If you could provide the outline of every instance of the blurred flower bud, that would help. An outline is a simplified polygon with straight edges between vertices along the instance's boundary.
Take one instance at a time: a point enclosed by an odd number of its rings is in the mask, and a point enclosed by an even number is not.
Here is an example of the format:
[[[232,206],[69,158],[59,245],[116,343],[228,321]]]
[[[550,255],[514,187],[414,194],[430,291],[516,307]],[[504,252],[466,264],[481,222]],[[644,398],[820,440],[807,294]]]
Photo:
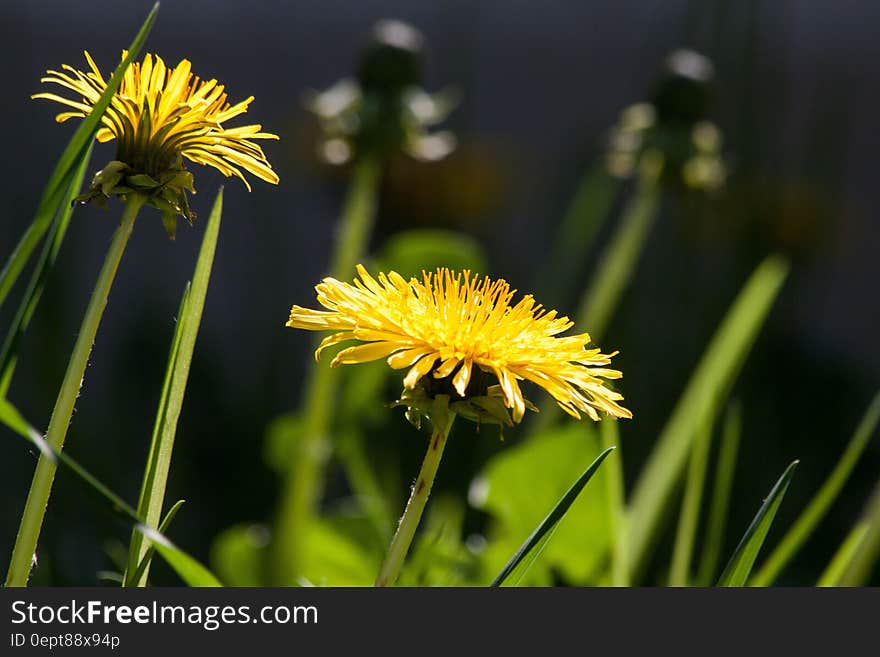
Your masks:
[[[383,20],[376,23],[372,32],[371,39],[363,53],[358,72],[358,81],[364,93],[376,93],[392,95],[401,93],[408,88],[421,85],[423,75],[423,47],[424,39],[419,31],[406,23],[394,20]]]
[[[306,105],[320,120],[324,138],[318,149],[322,159],[330,164],[342,164],[363,155],[385,159],[402,151],[417,160],[432,161],[444,158],[455,148],[455,137],[449,132],[428,133],[428,128],[443,121],[458,101],[450,90],[431,95],[420,87],[423,65],[423,37],[416,29],[400,21],[384,20],[377,23],[359,65],[356,79],[343,79],[324,92],[311,92],[306,99]]]
[[[677,50],[670,54],[666,60],[662,77],[657,86],[651,102],[656,109],[659,123],[679,123],[692,124],[708,116],[711,100],[711,85],[714,75],[714,67],[709,59],[691,50]]]
[[[721,157],[722,137],[719,128],[708,119],[711,98],[710,85],[713,75],[713,66],[707,58],[693,51],[677,50],[666,59],[663,73],[650,102],[637,103],[624,109],[610,134],[606,165],[611,174],[621,178],[638,175],[642,178],[660,182],[672,187],[710,191],[722,186],[726,176],[726,168]]]

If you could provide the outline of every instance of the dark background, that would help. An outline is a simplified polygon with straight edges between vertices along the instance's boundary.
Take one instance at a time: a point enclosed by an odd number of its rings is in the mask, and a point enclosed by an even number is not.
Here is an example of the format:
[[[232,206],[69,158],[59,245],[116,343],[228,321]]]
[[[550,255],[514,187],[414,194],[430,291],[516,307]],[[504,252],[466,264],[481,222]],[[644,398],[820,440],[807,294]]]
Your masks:
[[[313,155],[316,125],[300,103],[304,89],[322,89],[349,73],[372,22],[389,17],[408,20],[425,32],[428,44],[427,89],[457,85],[463,100],[446,125],[459,136],[460,150],[443,164],[409,164],[405,174],[384,184],[375,242],[402,227],[424,225],[456,227],[479,238],[488,251],[492,272],[527,290],[583,169],[603,150],[603,136],[622,108],[647,96],[668,51],[689,45],[712,57],[717,73],[714,118],[723,130],[732,174],[726,193],[699,210],[671,195],[603,347],[622,350],[623,391],[638,420],[625,427],[627,478],[634,477],[722,314],[754,265],[773,250],[790,254],[794,268],[734,391],[744,404],[744,428],[728,535],[735,542],[776,477],[792,458],[802,462],[777,524],[789,524],[830,470],[880,381],[880,351],[877,347],[880,234],[875,209],[880,106],[880,5],[869,0],[837,4],[804,1],[434,2],[164,2],[146,48],[173,64],[186,56],[198,74],[223,80],[233,100],[256,95],[247,118],[282,136],[264,148],[282,180],[278,188],[255,180],[251,195],[234,179],[226,187],[223,226],[172,465],[169,498],[189,500],[175,526],[175,539],[205,561],[213,536],[233,523],[271,518],[278,484],[262,462],[263,432],[270,419],[297,406],[311,342],[283,327],[291,303],[311,305],[313,285],[325,271],[345,178],[321,166]],[[114,489],[136,500],[179,296],[192,272],[203,226],[181,227],[175,242],[168,241],[156,212],[148,211],[139,220],[112,292],[69,437],[68,450]],[[42,187],[74,124],[55,125],[56,105],[28,100],[44,70],[68,63],[81,69],[85,48],[108,74],[151,6],[151,2],[6,2],[0,9],[4,92],[0,112],[5,158],[0,160],[1,256],[6,257],[33,216]],[[23,348],[10,398],[33,424],[44,427],[120,206],[78,209],[53,276]],[[128,532],[70,476],[58,475],[41,541],[44,564],[38,580],[60,584],[92,584],[110,562],[104,551]],[[859,513],[880,470],[880,445],[875,438],[827,520],[783,579],[790,584],[812,583]],[[9,554],[35,460],[26,447],[5,430],[0,448],[0,555]],[[453,451],[451,486],[464,490],[491,446],[469,456]],[[206,217],[222,175],[194,166],[198,191],[193,208]],[[421,447],[401,444],[406,472],[415,472]],[[96,148],[94,169],[113,157],[113,146]],[[175,583],[173,576],[157,567],[155,581]],[[9,302],[0,315],[8,323],[15,303]],[[329,495],[344,493],[334,478]]]

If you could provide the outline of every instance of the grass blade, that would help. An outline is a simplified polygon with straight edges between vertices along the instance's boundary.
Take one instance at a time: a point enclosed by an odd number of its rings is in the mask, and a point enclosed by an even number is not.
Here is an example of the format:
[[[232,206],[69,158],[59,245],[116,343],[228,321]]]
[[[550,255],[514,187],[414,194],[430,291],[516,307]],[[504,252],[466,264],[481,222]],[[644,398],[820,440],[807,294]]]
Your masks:
[[[59,211],[46,240],[40,257],[5,340],[0,351],[0,397],[5,397],[11,380],[16,361],[18,345],[26,330],[42,294],[47,279],[54,265],[73,212],[72,202],[80,189],[90,160],[93,144],[88,144],[77,167],[73,170],[67,190],[59,206]]]
[[[605,218],[609,215],[620,186],[619,180],[608,173],[603,160],[593,165],[585,174],[567,208],[555,236],[550,257],[546,259],[546,265],[539,275],[536,287],[547,300],[545,306],[556,307],[568,303],[571,282],[578,280],[580,266],[587,257]]]
[[[816,495],[767,560],[755,575],[750,584],[754,586],[766,586],[772,584],[778,575],[809,537],[826,514],[843,487],[874,433],[880,419],[880,393],[877,392],[838,463]]]
[[[162,532],[167,526],[183,502],[179,500],[169,512],[162,524],[162,531],[147,527],[134,509],[76,461],[64,453],[53,448],[32,425],[28,423],[11,403],[4,399],[0,399],[0,421],[56,463],[66,466],[89,487],[100,496],[110,503],[112,509],[134,522],[136,530],[144,534],[160,554],[190,586],[222,586],[217,578],[206,568],[192,557],[175,546]]]
[[[223,192],[222,187],[218,193],[209,217],[191,286],[185,291],[168,361],[163,389],[156,418],[138,506],[139,514],[144,517],[147,526],[156,527],[160,521],[178,421],[182,408],[191,363],[203,310],[219,233],[222,211]],[[134,575],[147,552],[139,532],[132,535],[130,548],[128,572]],[[148,565],[139,581],[126,581],[126,585],[145,585],[149,569]]]
[[[132,580],[136,582],[141,580],[149,565],[156,550],[154,545],[150,545],[143,558],[139,564]],[[184,500],[178,500],[171,508],[166,515],[159,527],[159,533],[166,534],[171,522],[185,502]],[[125,586],[127,579],[126,575],[123,575],[118,582],[121,586]]]
[[[866,519],[861,519],[852,529],[817,582],[817,587],[832,587],[839,586],[844,572],[864,541],[869,528],[869,524]]]
[[[128,55],[120,64],[109,81],[106,89],[94,106],[91,112],[80,124],[59,159],[44,190],[34,219],[22,237],[0,273],[0,306],[2,304],[40,240],[59,211],[60,204],[72,179],[74,170],[80,165],[100,126],[102,117],[128,66],[138,54],[150,31],[155,20],[159,5],[156,3],[144,22],[128,50]]]
[[[734,302],[715,334],[659,438],[634,491],[628,518],[629,538],[629,574],[634,579],[642,567],[646,555],[656,537],[670,498],[680,478],[697,429],[715,417],[718,408],[723,402],[777,296],[788,270],[787,262],[779,256],[770,256],[758,266]]]
[[[190,587],[223,587],[222,583],[203,565],[190,555],[173,544],[162,534],[156,530],[144,525],[140,525],[135,528],[148,540],[160,555]]]
[[[767,497],[740,542],[718,581],[716,585],[726,587],[739,587],[744,586],[750,574],[755,561],[767,535],[799,461],[795,460],[788,466]]]
[[[600,454],[560,500],[554,508],[510,559],[507,564],[491,583],[491,587],[499,587],[516,571],[516,577],[515,582],[519,580],[543,549],[569,508],[592,477],[606,457],[613,451],[615,447],[609,447]]]
[[[880,484],[878,484],[873,494],[860,525],[865,529],[860,530],[861,535],[860,540],[856,541],[852,549],[851,557],[847,559],[841,573],[839,582],[839,586],[863,586],[867,584],[872,570],[880,557]]]
[[[26,421],[12,404],[8,400],[0,399],[0,421],[39,450],[51,462],[64,465],[73,472],[99,495],[107,501],[114,510],[121,513],[136,523],[142,522],[135,510],[120,497],[114,493],[76,461],[54,447],[44,438],[42,434]]]
[[[639,183],[634,196],[627,205],[620,222],[611,241],[605,249],[592,280],[581,301],[577,315],[577,325],[588,331],[595,341],[600,340],[619,303],[621,297],[633,274],[656,216],[660,195],[657,186],[651,182],[644,181]]]
[[[737,402],[729,406],[725,417],[715,477],[715,484],[707,526],[707,532],[699,571],[698,582],[703,586],[708,586],[714,581],[722,548],[739,443],[741,434],[741,407]]]
[[[699,519],[699,515],[712,435],[712,425],[708,424],[701,428],[692,448],[682,506],[673,554],[669,585],[676,587],[689,586],[691,561]]]

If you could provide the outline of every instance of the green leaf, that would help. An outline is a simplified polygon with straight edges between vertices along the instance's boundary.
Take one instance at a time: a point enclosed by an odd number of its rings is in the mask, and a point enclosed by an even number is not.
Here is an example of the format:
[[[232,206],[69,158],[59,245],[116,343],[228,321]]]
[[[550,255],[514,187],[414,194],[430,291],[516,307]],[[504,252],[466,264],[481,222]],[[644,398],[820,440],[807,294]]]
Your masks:
[[[138,508],[139,514],[144,517],[148,526],[157,526],[161,514],[178,421],[182,408],[191,363],[208,287],[218,237],[222,211],[223,192],[222,187],[217,195],[209,218],[195,270],[191,288],[187,287],[182,299],[179,317],[167,363],[165,379],[153,431],[150,450],[144,476]],[[137,570],[136,566],[143,558],[145,549],[137,533],[132,536],[129,561],[129,572],[133,573]],[[139,583],[144,583],[148,574],[148,567]]]
[[[613,451],[614,447],[609,447],[603,451],[571,487],[553,509],[511,558],[507,564],[491,583],[493,587],[501,586],[512,574],[516,574],[514,584],[518,582],[534,560],[538,557],[552,536],[557,526],[565,516],[571,506],[607,456]]]
[[[155,20],[159,5],[156,3],[128,49],[128,55],[120,64],[109,81],[106,89],[95,104],[89,114],[80,124],[59,159],[44,190],[34,219],[22,237],[0,273],[0,305],[1,305],[30,257],[33,250],[43,236],[56,215],[74,176],[74,172],[81,164],[87,153],[100,126],[100,121],[128,66],[138,54]]]
[[[657,441],[650,457],[638,480],[631,502],[628,523],[630,533],[629,574],[636,578],[656,537],[673,493],[682,476],[690,448],[700,426],[704,426],[716,416],[748,354],[787,274],[788,264],[780,256],[770,256],[758,266],[734,302],[715,334]]]
[[[726,587],[739,587],[744,586],[750,574],[755,561],[767,535],[799,461],[795,460],[790,464],[771,490],[740,542],[718,581],[716,585]]]
[[[749,585],[754,586],[766,586],[771,584],[782,570],[803,545],[826,514],[846,482],[873,435],[880,420],[880,393],[877,392],[839,461],[816,495],[767,560],[755,575]]]
[[[488,262],[484,250],[478,241],[467,235],[454,231],[434,229],[413,229],[396,233],[385,242],[375,258],[377,268],[381,271],[395,270],[405,278],[420,277],[423,270],[430,272],[442,267],[446,267],[455,270],[470,270],[474,272],[485,273],[488,269]]]
[[[270,533],[266,525],[256,524],[241,524],[227,528],[216,537],[211,548],[210,562],[215,572],[230,587],[254,587],[266,585],[264,573],[265,565],[269,557],[268,552]]]
[[[305,528],[300,582],[316,586],[372,586],[381,564],[381,550],[369,550],[370,541],[373,531],[369,519],[359,514],[336,513],[331,515],[313,519]]]
[[[698,580],[702,586],[708,586],[714,581],[723,543],[726,523],[741,431],[741,409],[739,403],[732,403],[726,412],[715,476],[715,485],[712,498]]]
[[[484,582],[489,582],[504,566],[522,543],[566,492],[570,484],[583,474],[583,466],[597,458],[603,449],[596,425],[591,422],[571,422],[500,451],[491,458],[481,473],[472,483],[469,493],[470,504],[493,516],[486,534],[487,546],[481,557]],[[550,584],[551,569],[556,570],[567,582],[578,585],[593,583],[611,544],[607,477],[613,474],[609,468],[602,468],[597,474],[588,499],[584,497],[574,503],[538,562],[529,570],[522,583],[532,585]]]
[[[44,245],[42,253],[31,277],[27,290],[23,296],[6,338],[0,350],[0,397],[5,397],[11,380],[17,357],[18,346],[37,307],[50,272],[53,268],[73,212],[72,200],[80,188],[88,166],[92,149],[91,143],[86,149],[79,165],[73,172],[71,181],[59,207],[59,211]]]
[[[144,525],[139,525],[135,528],[150,542],[155,549],[174,570],[186,584],[192,587],[223,587],[222,583],[203,565],[191,556],[173,544],[162,534],[156,530]]]

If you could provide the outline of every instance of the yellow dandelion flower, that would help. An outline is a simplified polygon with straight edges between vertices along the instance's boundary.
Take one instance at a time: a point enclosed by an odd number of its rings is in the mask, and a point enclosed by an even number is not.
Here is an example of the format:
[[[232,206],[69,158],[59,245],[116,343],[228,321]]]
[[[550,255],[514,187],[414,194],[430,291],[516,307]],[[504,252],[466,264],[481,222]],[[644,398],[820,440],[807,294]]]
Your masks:
[[[91,191],[77,200],[85,201],[136,192],[148,197],[148,202],[162,211],[164,224],[173,238],[176,214],[193,220],[184,192],[195,192],[191,174],[183,168],[183,159],[215,168],[226,176],[239,178],[250,192],[251,188],[244,171],[270,183],[277,184],[279,179],[256,140],[279,139],[277,135],[262,131],[262,126],[257,124],[226,128],[226,122],[246,112],[253,96],[233,105],[228,102],[225,87],[215,79],[203,80],[192,74],[190,61],[184,59],[174,68],[168,68],[161,57],[147,54],[142,61],[131,63],[101,120],[102,124],[96,135],[98,142],[117,141],[117,156],[93,180]],[[57,84],[80,95],[76,100],[53,93],[45,92],[34,94],[31,98],[53,100],[71,109],[55,116],[58,123],[88,116],[108,85],[89,53],[84,52],[89,70],[83,72],[65,64],[60,71],[49,70],[40,82]]]
[[[279,179],[254,139],[278,139],[277,135],[263,132],[259,124],[226,129],[221,124],[245,112],[254,98],[250,97],[234,105],[228,102],[224,86],[214,79],[204,81],[191,73],[191,62],[185,59],[174,68],[167,68],[161,57],[147,54],[142,63],[132,62],[102,119],[103,126],[97,133],[98,142],[118,141],[118,159],[142,173],[157,175],[176,164],[180,155],[195,163],[214,167],[225,175],[238,177],[251,190],[242,169],[268,182],[277,184]],[[73,118],[85,118],[106,88],[107,83],[89,53],[84,52],[90,71],[82,72],[68,65],[61,66],[68,73],[49,70],[41,82],[58,84],[80,95],[82,100],[71,100],[52,93],[38,93],[31,97],[52,100],[73,109],[57,115],[56,121],[61,123]]]
[[[351,284],[327,277],[316,287],[318,301],[327,311],[314,310],[293,305],[287,327],[336,332],[323,340],[314,354],[318,360],[323,349],[352,339],[365,343],[340,350],[330,366],[367,362],[386,357],[390,368],[408,369],[403,386],[410,391],[421,382],[431,391],[437,391],[436,383],[447,382],[450,395],[465,399],[493,394],[486,381],[494,376],[498,383],[498,394],[516,422],[520,422],[527,406],[519,382],[528,380],[546,390],[564,411],[579,419],[583,413],[598,421],[600,411],[616,417],[631,417],[630,411],[617,404],[623,396],[603,385],[603,379],[619,379],[622,372],[607,368],[616,352],[604,355],[598,348],[588,348],[590,337],[587,333],[563,337],[559,336],[574,325],[567,317],[558,317],[556,311],[546,311],[529,294],[512,304],[515,293],[507,282],[444,269],[408,281],[395,272],[379,274],[377,281],[360,265],[356,268],[360,277]]]

